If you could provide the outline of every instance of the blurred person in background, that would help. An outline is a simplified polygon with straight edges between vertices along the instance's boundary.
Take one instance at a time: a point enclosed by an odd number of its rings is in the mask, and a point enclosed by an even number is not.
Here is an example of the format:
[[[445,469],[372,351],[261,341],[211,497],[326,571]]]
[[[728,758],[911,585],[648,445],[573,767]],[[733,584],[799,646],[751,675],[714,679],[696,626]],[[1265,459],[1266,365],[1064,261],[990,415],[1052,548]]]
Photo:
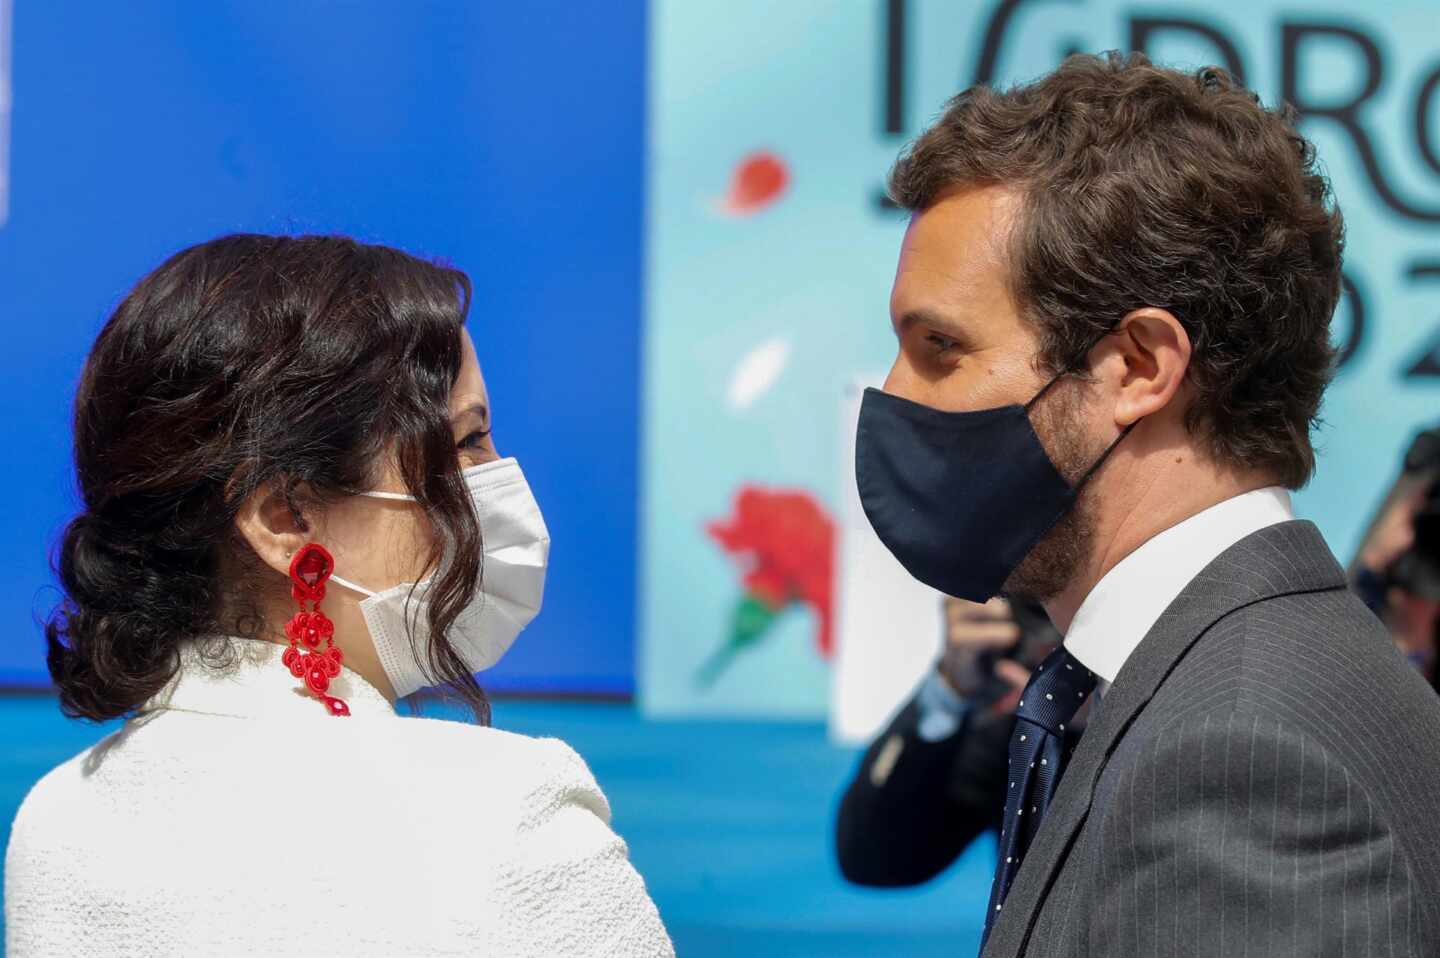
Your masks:
[[[540,607],[550,537],[518,463],[498,457],[489,398],[466,322],[472,292],[466,275],[394,250],[341,238],[232,235],[179,252],[136,285],[101,330],[81,375],[74,408],[74,456],[82,508],[59,542],[58,575],[65,596],[45,626],[49,668],[65,714],[95,722],[124,717],[121,729],[47,774],[28,794],[14,821],[5,867],[6,950],[12,955],[672,955],[667,934],[588,767],[566,744],[489,729],[489,705],[473,674],[496,661]],[[400,716],[396,699],[436,684],[471,708],[477,724]]]
[[[983,604],[948,597],[944,598],[945,648],[934,669],[928,672],[913,696],[867,750],[842,798],[836,820],[835,843],[840,870],[847,880],[863,885],[904,887],[930,880],[950,865],[982,831],[999,829],[1004,805],[1007,748],[1015,724],[1014,709],[1033,669],[1053,651],[1060,638],[1039,603],[1027,599],[995,597]],[[1067,734],[1067,751],[1075,745],[1085,718],[1079,714]]]
[[[1367,528],[1348,571],[1354,588],[1386,625],[1398,647],[1433,685],[1437,687],[1437,626],[1440,622],[1440,427],[1420,432],[1412,441],[1402,461],[1401,471],[1383,498]]]

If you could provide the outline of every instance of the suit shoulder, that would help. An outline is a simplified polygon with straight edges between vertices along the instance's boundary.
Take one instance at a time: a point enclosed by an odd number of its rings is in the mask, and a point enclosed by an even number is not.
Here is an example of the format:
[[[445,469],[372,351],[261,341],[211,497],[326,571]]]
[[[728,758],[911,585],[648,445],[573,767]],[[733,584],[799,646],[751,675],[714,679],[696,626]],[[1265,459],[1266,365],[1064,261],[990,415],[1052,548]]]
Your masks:
[[[1440,751],[1414,747],[1416,742],[1440,742],[1440,699],[1418,671],[1400,654],[1380,622],[1350,593],[1338,589],[1277,597],[1252,604],[1220,620],[1199,639],[1157,691],[1137,724],[1136,749],[1158,735],[1196,752],[1206,742],[1228,748],[1241,733],[1262,742],[1267,735],[1281,753],[1324,753],[1325,759],[1354,773],[1368,788],[1426,810],[1425,816],[1440,815],[1434,784],[1440,781]]]
[[[1173,715],[1187,714],[1201,707],[1243,708],[1264,716],[1305,722],[1321,702],[1330,713],[1357,712],[1440,723],[1440,701],[1414,668],[1402,656],[1377,618],[1346,589],[1276,596],[1245,606],[1219,619],[1197,640],[1156,695]]]

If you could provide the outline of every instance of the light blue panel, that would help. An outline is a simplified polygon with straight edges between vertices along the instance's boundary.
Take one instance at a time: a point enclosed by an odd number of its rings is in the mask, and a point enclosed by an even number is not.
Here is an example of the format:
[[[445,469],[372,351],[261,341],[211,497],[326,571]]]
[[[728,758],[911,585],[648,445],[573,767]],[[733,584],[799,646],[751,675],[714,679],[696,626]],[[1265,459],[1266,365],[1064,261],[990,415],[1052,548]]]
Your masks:
[[[895,351],[885,307],[904,220],[874,201],[899,146],[939,114],[945,101],[975,79],[986,36],[994,36],[994,81],[1007,84],[1050,70],[1068,51],[1125,48],[1139,19],[1187,19],[1211,32],[1169,29],[1151,34],[1150,50],[1160,61],[1188,67],[1222,60],[1215,33],[1233,49],[1250,85],[1272,104],[1282,91],[1286,27],[1309,30],[1294,59],[1298,96],[1322,107],[1354,99],[1368,76],[1365,41],[1377,50],[1383,82],[1355,115],[1378,157],[1380,186],[1366,173],[1356,141],[1334,119],[1308,117],[1301,128],[1316,142],[1349,224],[1347,272],[1361,293],[1365,335],[1327,396],[1318,477],[1296,499],[1300,514],[1317,520],[1342,558],[1349,556],[1411,433],[1437,417],[1440,378],[1406,375],[1440,332],[1440,277],[1411,277],[1414,267],[1440,261],[1440,168],[1429,167],[1417,136],[1417,100],[1436,67],[1434,5],[1396,1],[1379,8],[1347,3],[1234,2],[1155,5],[1096,0],[1031,0],[1014,5],[909,0],[906,22],[904,135],[884,133],[886,3],[657,0],[652,9],[641,590],[641,699],[651,713],[821,714],[828,694],[828,667],[814,649],[812,618],[796,607],[707,692],[693,683],[694,669],[723,638],[742,584],[734,563],[704,535],[705,521],[727,515],[735,490],[746,484],[807,490],[834,511],[842,472],[838,408],[841,385],[853,376],[887,368]],[[721,216],[713,209],[739,159],[760,148],[782,157],[792,174],[791,188],[775,205],[747,218]],[[743,410],[727,405],[727,390],[744,355],[777,336],[790,344],[789,362],[769,391]],[[1337,342],[1350,336],[1356,305],[1345,298],[1334,325]],[[1439,94],[1428,111],[1431,153],[1440,153]]]
[[[729,615],[742,590],[735,566],[704,534],[705,522],[728,515],[736,489],[747,483],[808,490],[833,514],[838,498],[840,401],[848,373],[888,350],[887,291],[902,222],[875,214],[869,203],[892,152],[874,132],[877,8],[872,4],[810,1],[779,4],[658,2],[652,6],[650,172],[642,530],[642,697],[648,711],[817,715],[828,693],[828,666],[815,652],[813,617],[798,607],[786,613],[759,647],[743,655],[708,693],[697,690],[691,678],[702,661],[726,637]],[[760,148],[782,156],[794,175],[789,192],[776,205],[749,218],[727,218],[712,209],[741,157]],[[789,363],[772,389],[743,411],[730,411],[725,400],[734,370],[748,352],[777,336],[790,343]]]

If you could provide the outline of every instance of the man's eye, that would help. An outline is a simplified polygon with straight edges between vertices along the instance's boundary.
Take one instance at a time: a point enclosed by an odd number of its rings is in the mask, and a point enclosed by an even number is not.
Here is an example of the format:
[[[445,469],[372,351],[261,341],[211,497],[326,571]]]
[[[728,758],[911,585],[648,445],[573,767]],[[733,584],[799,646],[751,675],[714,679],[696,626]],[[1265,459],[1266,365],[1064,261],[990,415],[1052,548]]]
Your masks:
[[[926,337],[926,342],[931,345],[937,354],[942,354],[958,347],[959,344],[954,340],[948,338],[935,333],[929,333]]]
[[[490,436],[491,432],[488,428],[484,430],[477,430],[467,435],[459,444],[459,448],[476,448],[484,444],[485,440]]]

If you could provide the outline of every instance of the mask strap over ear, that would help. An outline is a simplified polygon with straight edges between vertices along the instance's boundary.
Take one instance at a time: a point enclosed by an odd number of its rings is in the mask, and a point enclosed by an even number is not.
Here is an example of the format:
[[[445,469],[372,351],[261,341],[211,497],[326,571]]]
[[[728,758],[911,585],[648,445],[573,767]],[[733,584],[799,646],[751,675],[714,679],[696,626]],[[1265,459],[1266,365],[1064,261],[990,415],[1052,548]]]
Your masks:
[[[367,597],[374,597],[377,593],[344,579],[337,575],[331,573],[330,577],[330,581],[359,593]]]
[[[414,496],[409,494],[384,491],[364,491],[357,494],[362,496],[387,500],[415,502],[420,501]],[[373,597],[378,593],[360,586],[332,573],[329,580],[368,597]]]
[[[1054,385],[1066,376],[1074,372],[1077,367],[1063,370],[1059,373],[1036,394],[1024,407],[1027,413],[1035,403],[1039,401]],[[1082,355],[1084,357],[1107,336],[1118,330],[1120,324],[1116,324],[1096,338],[1087,346]]]
[[[398,501],[418,501],[414,496],[404,493],[398,493],[382,491],[366,491],[359,493],[359,495],[368,497]]]
[[[1119,444],[1140,421],[1136,420],[1122,429],[1121,433],[1110,445],[1095,464],[1084,474],[1074,487],[1075,491],[1079,491],[1101,467]]]
[[[1058,374],[1037,393],[1030,401],[1025,404],[1024,408],[1027,413],[1054,385],[1067,375],[1069,375],[1069,371],[1063,371]]]
[[[1114,450],[1140,420],[1137,420],[1124,428],[1116,439],[1110,444],[1102,455],[1079,480],[1073,488],[1077,492],[1087,483],[1106,461]],[[1074,371],[1073,369],[1060,372],[1034,396],[1024,407],[1026,412],[1060,380]],[[1119,323],[1094,339],[1086,349],[1084,355],[1086,355],[1107,336],[1119,329]]]

